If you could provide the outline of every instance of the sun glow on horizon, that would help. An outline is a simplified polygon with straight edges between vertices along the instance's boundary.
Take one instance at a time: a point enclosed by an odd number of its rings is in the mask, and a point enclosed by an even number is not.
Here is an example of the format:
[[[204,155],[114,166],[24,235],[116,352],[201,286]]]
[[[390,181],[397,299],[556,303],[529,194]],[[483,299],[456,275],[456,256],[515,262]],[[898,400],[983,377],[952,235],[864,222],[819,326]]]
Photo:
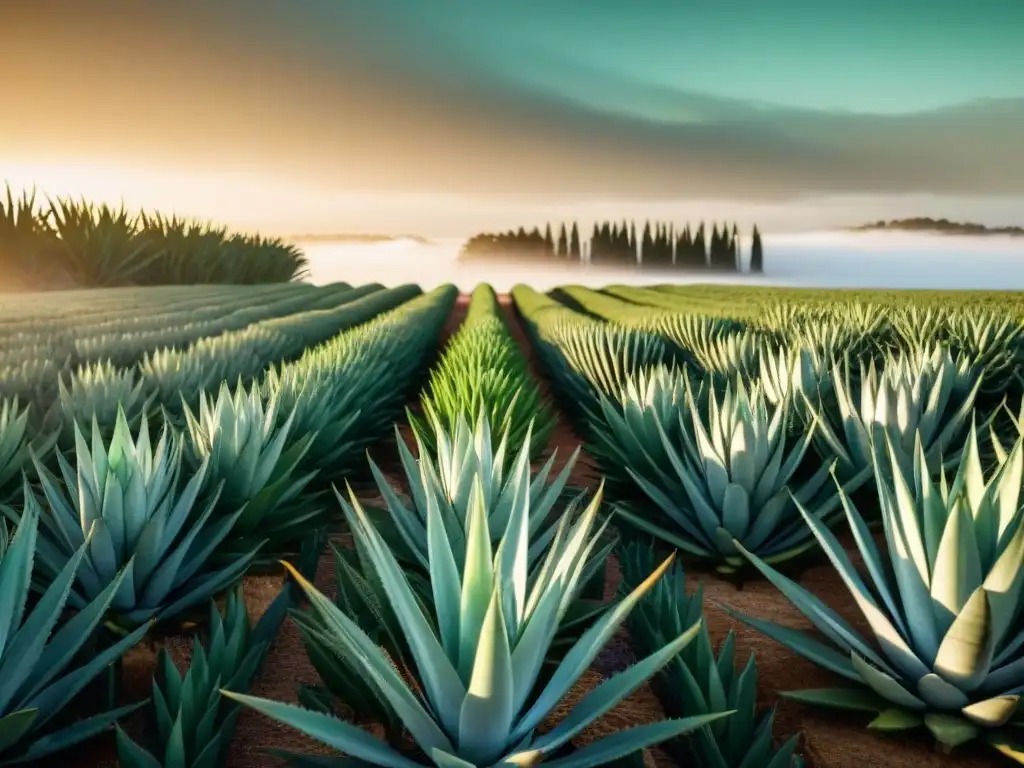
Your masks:
[[[37,202],[67,197],[124,208],[132,212],[144,210],[202,220],[252,230],[272,221],[283,193],[294,199],[295,193],[274,180],[254,174],[152,168],[82,161],[38,162],[33,163],[0,161],[0,185],[8,184],[14,195],[35,191]]]

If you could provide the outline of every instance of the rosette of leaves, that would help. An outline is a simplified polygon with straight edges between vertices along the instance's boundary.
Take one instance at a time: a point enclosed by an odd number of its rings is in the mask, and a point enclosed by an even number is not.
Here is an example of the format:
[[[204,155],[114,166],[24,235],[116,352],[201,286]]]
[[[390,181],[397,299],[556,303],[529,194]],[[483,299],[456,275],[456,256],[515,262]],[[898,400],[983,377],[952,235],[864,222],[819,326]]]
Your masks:
[[[204,640],[195,635],[189,666],[185,674],[181,675],[164,647],[160,649],[152,689],[149,752],[120,729],[116,729],[120,768],[218,768],[226,764],[231,741],[240,709],[237,704],[221,696],[221,689],[246,693],[260,669],[288,611],[301,594],[294,582],[288,578],[282,590],[253,627],[246,608],[242,584],[229,592],[222,612],[212,601]],[[300,570],[311,579],[327,533],[321,529],[304,540]]]
[[[943,463],[954,466],[959,457],[956,449],[972,426],[973,409],[981,381],[978,373],[955,362],[947,349],[940,346],[927,353],[905,353],[889,359],[879,370],[873,362],[860,365],[859,385],[851,380],[849,364],[833,368],[831,394],[835,410],[825,409],[814,433],[818,452],[822,457],[836,460],[837,475],[843,479],[857,476],[873,467],[873,443],[878,433],[884,433],[898,451],[905,469],[913,463],[915,441],[920,438],[932,473]]]
[[[88,538],[89,545],[69,596],[69,604],[80,610],[117,579],[119,587],[108,605],[113,621],[129,629],[149,621],[170,619],[228,588],[242,576],[263,542],[224,565],[215,565],[211,559],[243,511],[214,517],[216,492],[203,504],[196,503],[208,468],[205,463],[181,485],[183,442],[165,426],[155,446],[150,440],[148,423],[143,421],[134,439],[122,410],[109,445],[105,444],[95,423],[90,447],[77,424],[74,465],[60,452],[57,456],[63,482],[36,460],[48,513],[43,519],[43,531],[37,543],[41,579],[55,578]],[[13,510],[4,510],[18,520]]]
[[[721,393],[708,396],[706,409],[701,407],[691,385],[687,382],[688,412],[680,418],[679,432],[673,432],[674,425],[662,424],[656,412],[622,439],[632,445],[630,452],[665,456],[672,470],[666,471],[649,462],[616,470],[611,465],[604,471],[630,477],[652,506],[622,505],[617,514],[638,531],[651,535],[692,556],[712,560],[720,572],[729,573],[745,562],[734,542],[738,541],[770,562],[780,562],[799,556],[814,545],[814,540],[800,516],[795,501],[809,506],[817,520],[829,521],[836,516],[840,501],[830,480],[831,465],[822,462],[807,478],[799,473],[814,431],[814,424],[801,434],[792,434],[787,427],[792,400],[771,407],[758,384],[748,388],[741,380]],[[868,477],[866,473],[853,481],[859,483]]]
[[[631,475],[635,473],[645,477],[672,471],[672,464],[662,442],[645,440],[644,435],[657,434],[656,424],[662,424],[669,442],[676,443],[681,439],[682,417],[689,414],[688,386],[693,383],[687,368],[659,365],[639,371],[629,379],[617,397],[600,396],[600,409],[589,417],[592,427],[587,445],[588,453],[602,471],[611,496],[618,500],[637,496],[637,484]],[[706,377],[698,386],[697,398],[706,404],[712,381]]]
[[[1017,440],[1003,462],[986,478],[980,462],[976,435],[971,433],[952,481],[943,468],[936,483],[929,474],[923,441],[918,439],[913,468],[906,470],[894,442],[886,436],[875,445],[876,479],[886,546],[882,551],[869,531],[864,518],[844,493],[843,504],[863,567],[857,568],[834,534],[804,510],[802,515],[855,601],[875,639],[874,644],[803,587],[784,576],[751,552],[743,554],[813,623],[821,639],[761,619],[737,615],[743,621],[802,656],[846,679],[854,687],[790,692],[785,696],[819,706],[870,712],[876,716],[869,727],[889,734],[926,726],[945,751],[979,737],[1019,763],[1024,763],[1024,748],[1013,740],[1021,722],[1017,707],[1024,687],[1024,638],[1018,620],[1024,600],[1024,511],[1021,496],[1024,467],[1024,438]]]
[[[197,416],[185,405],[190,465],[196,468],[206,466],[204,494],[215,498],[215,515],[237,515],[232,529],[219,548],[232,559],[237,553],[249,551],[264,540],[270,553],[282,553],[324,523],[324,507],[303,494],[318,471],[305,471],[299,467],[317,434],[295,432],[293,413],[282,419],[278,417],[279,400],[271,394],[265,399],[256,385],[247,390],[240,381],[233,392],[223,383],[217,395],[201,394]]]
[[[395,711],[415,746],[402,752],[356,726],[322,712],[230,692],[224,694],[367,764],[403,768],[431,765],[441,768],[547,764],[555,768],[600,766],[714,721],[725,713],[641,725],[593,742],[563,759],[552,755],[652,676],[695,636],[694,628],[625,671],[608,679],[580,701],[556,727],[540,735],[536,730],[569,691],[644,594],[669,566],[671,558],[632,593],[613,606],[576,642],[536,696],[530,697],[540,678],[549,645],[580,586],[587,559],[599,548],[598,495],[579,519],[562,518],[534,579],[529,579],[529,507],[519,506],[495,557],[480,489],[469,520],[468,555],[460,568],[437,509],[430,507],[429,570],[435,600],[427,610],[421,605],[402,568],[354,496],[341,500],[352,534],[371,559],[411,652],[416,694],[385,653],[347,614],[296,574],[324,628],[324,638],[336,655],[350,659]]]
[[[29,433],[29,407],[21,409],[17,398],[0,401],[0,503],[10,502],[21,492],[22,486],[21,480],[23,471],[30,466],[33,451],[38,455],[46,455],[53,444],[55,436],[33,446]]]
[[[675,758],[679,765],[696,765],[711,768],[803,768],[803,760],[796,755],[797,736],[790,737],[777,749],[774,742],[774,708],[757,713],[757,666],[752,654],[742,670],[736,666],[734,633],[730,631],[721,645],[716,657],[706,625],[702,625],[703,611],[703,591],[699,585],[691,596],[687,594],[685,572],[676,562],[630,614],[627,625],[633,647],[641,654],[651,653],[691,627],[701,623],[698,636],[652,678],[652,687],[666,714],[675,717],[700,716],[727,709],[736,713],[697,730],[685,739],[678,739],[663,745]],[[623,548],[620,553],[623,580],[620,587],[627,593],[640,584],[656,563],[652,549],[634,543]]]
[[[1024,326],[1019,319],[1004,312],[971,310],[964,309],[950,313],[947,320],[949,345],[957,352],[958,358],[967,362],[972,368],[981,372],[982,379],[981,390],[984,395],[999,397],[1004,396],[1014,383],[1014,374],[1019,368],[1024,350]]]
[[[71,451],[74,447],[74,424],[91,425],[94,421],[99,425],[101,436],[108,441],[116,425],[119,408],[124,412],[130,428],[137,429],[142,419],[147,418],[156,396],[156,392],[145,393],[145,383],[132,368],[117,368],[108,361],[81,366],[70,378],[67,384],[61,376],[58,381],[59,392],[57,405],[60,415],[61,448]]]
[[[761,347],[759,365],[759,380],[769,402],[773,405],[778,405],[786,400],[792,400],[796,408],[798,418],[794,426],[799,427],[807,422],[813,415],[801,407],[805,402],[821,403],[830,389],[830,376],[835,363],[813,349],[801,348],[771,347],[766,345]]]
[[[85,539],[36,599],[30,602],[34,565],[38,557],[40,510],[31,493],[27,493],[16,534],[11,538],[5,521],[0,520],[0,640],[0,764],[28,764],[71,747],[102,732],[141,706],[134,704],[75,721],[68,708],[76,697],[144,636],[147,627],[143,626],[87,658],[81,652],[99,631],[109,606],[128,574],[120,572],[91,599],[80,603],[78,612],[61,624],[60,620],[78,572],[84,566],[91,540]]]
[[[368,510],[398,559],[404,563],[426,604],[435,599],[429,587],[430,518],[436,510],[458,568],[470,556],[468,530],[476,505],[482,504],[494,548],[509,535],[509,526],[522,519],[527,508],[529,524],[525,532],[529,546],[528,566],[533,573],[557,531],[560,520],[576,516],[585,494],[568,491],[566,486],[579,454],[577,449],[556,476],[552,472],[557,455],[553,453],[537,472],[531,474],[529,429],[511,461],[504,460],[510,445],[506,436],[494,447],[486,415],[481,414],[473,428],[460,416],[453,434],[439,428],[435,434],[436,456],[430,454],[420,443],[418,462],[400,436],[396,439],[409,493],[407,501],[397,494],[371,459],[370,466],[387,509]],[[603,596],[606,559],[616,544],[615,536],[605,530],[598,554],[587,561],[587,569],[582,578],[583,590],[568,607],[568,612],[552,645],[552,653],[560,653],[584,631],[604,609]]]

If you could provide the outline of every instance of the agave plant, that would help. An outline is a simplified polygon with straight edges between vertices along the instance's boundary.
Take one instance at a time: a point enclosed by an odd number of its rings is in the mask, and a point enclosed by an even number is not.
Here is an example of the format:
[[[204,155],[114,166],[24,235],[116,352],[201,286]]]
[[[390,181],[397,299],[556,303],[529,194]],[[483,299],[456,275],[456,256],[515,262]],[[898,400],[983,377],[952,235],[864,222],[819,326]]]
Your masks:
[[[278,418],[279,401],[272,394],[265,400],[256,384],[248,392],[240,381],[234,392],[224,382],[216,397],[201,393],[198,417],[185,405],[189,453],[194,468],[206,466],[204,494],[216,495],[216,514],[231,515],[241,510],[229,535],[220,549],[235,553],[249,550],[259,541],[267,540],[272,551],[280,553],[323,523],[324,512],[321,506],[302,496],[317,471],[303,472],[298,468],[317,434],[294,434],[294,412],[282,420]]]
[[[872,445],[877,432],[884,432],[898,449],[906,468],[913,462],[914,441],[919,434],[933,472],[940,461],[953,465],[959,458],[952,449],[970,428],[970,421],[981,380],[977,372],[956,363],[946,348],[938,346],[929,353],[909,353],[890,359],[880,371],[873,363],[861,364],[858,405],[848,365],[844,369],[834,368],[832,378],[832,392],[837,413],[830,418],[827,412],[815,433],[817,447],[821,456],[837,459],[837,473],[844,478],[856,476],[873,467]]]
[[[161,648],[154,677],[151,718],[153,751],[147,751],[118,727],[117,740],[120,768],[218,768],[226,764],[231,739],[240,708],[220,695],[221,688],[244,693],[265,661],[268,650],[290,608],[301,594],[293,582],[288,579],[282,590],[266,609],[255,626],[251,627],[241,584],[228,594],[223,612],[211,601],[205,644],[198,635],[194,639],[189,667],[184,677],[180,674],[165,649]],[[311,578],[327,535],[322,528],[304,540],[300,570]]]
[[[118,368],[108,361],[81,366],[70,378],[67,385],[62,376],[58,380],[59,393],[57,406],[60,410],[62,447],[69,449],[74,448],[74,424],[91,425],[94,420],[99,424],[102,436],[109,440],[117,420],[118,410],[123,410],[131,428],[136,429],[142,420],[147,417],[157,392],[145,393],[145,383],[132,368]]]
[[[530,426],[512,461],[504,460],[510,445],[506,434],[494,447],[487,413],[481,412],[472,428],[463,414],[458,417],[453,432],[438,426],[434,435],[436,454],[429,452],[417,436],[418,462],[396,428],[396,439],[410,497],[407,505],[395,492],[371,458],[370,467],[388,509],[387,516],[402,539],[393,545],[401,552],[408,552],[417,566],[425,570],[429,559],[428,521],[433,507],[439,512],[458,564],[462,563],[466,555],[468,521],[478,485],[483,497],[493,543],[500,541],[519,507],[528,505],[530,510],[531,563],[539,556],[554,535],[558,518],[564,515],[563,499],[568,479],[579,456],[579,447],[575,450],[556,477],[550,478],[558,451],[552,453],[542,468],[532,477],[530,470]],[[387,524],[378,520],[378,529]]]
[[[30,764],[53,753],[67,749],[103,731],[141,706],[134,704],[74,722],[67,722],[67,707],[81,691],[145,636],[145,626],[103,649],[79,666],[74,666],[84,646],[95,636],[106,612],[127,574],[117,574],[93,599],[82,603],[78,612],[63,624],[58,624],[73,583],[93,541],[86,539],[74,552],[28,611],[33,572],[37,551],[40,508],[28,492],[15,536],[10,538],[6,522],[0,520],[0,591],[5,597],[0,603],[0,722],[0,764]]]
[[[29,465],[31,457],[31,449],[28,434],[28,426],[29,408],[19,409],[18,399],[4,399],[0,407],[0,502],[9,501],[20,488],[20,480],[23,469]]]
[[[766,397],[771,404],[776,406],[787,399],[795,401],[798,406],[804,401],[819,402],[829,388],[831,371],[835,364],[830,365],[827,357],[811,349],[779,347],[775,350],[767,344],[761,347],[759,364],[760,380]]]
[[[263,542],[222,567],[214,567],[210,558],[235,525],[243,510],[213,518],[217,493],[201,508],[196,503],[208,466],[203,463],[179,492],[183,448],[180,440],[165,427],[154,447],[144,420],[134,440],[122,410],[109,445],[105,445],[94,422],[91,448],[76,424],[76,467],[58,452],[62,482],[36,459],[35,463],[49,512],[43,519],[44,531],[37,544],[43,580],[55,578],[88,538],[89,544],[68,602],[80,610],[116,580],[119,587],[108,605],[115,622],[129,629],[147,622],[172,618],[229,587],[240,578]],[[128,574],[121,580],[122,568]]]
[[[531,475],[530,463],[531,443],[529,427],[512,461],[505,460],[509,445],[507,435],[494,448],[486,414],[480,414],[473,429],[461,415],[452,434],[439,427],[435,434],[436,458],[419,443],[419,462],[399,436],[397,441],[409,494],[408,503],[396,494],[378,467],[369,461],[387,510],[369,510],[378,529],[410,572],[410,578],[427,604],[434,599],[429,584],[431,517],[436,511],[443,523],[443,533],[460,569],[470,555],[469,525],[476,503],[482,502],[493,547],[510,535],[510,527],[529,510],[529,523],[525,532],[529,546],[528,567],[533,568],[540,560],[556,534],[560,520],[574,518],[585,493],[571,494],[565,487],[579,455],[578,447],[557,475],[551,475],[557,452],[553,453],[539,471]],[[604,610],[603,595],[606,559],[616,544],[615,536],[606,531],[598,555],[590,559],[581,580],[585,588],[571,605],[552,646],[554,654],[564,651]],[[363,572],[372,578],[371,563],[363,562]]]
[[[758,384],[748,387],[739,380],[721,395],[710,396],[704,415],[698,409],[698,399],[687,382],[688,416],[682,416],[678,439],[672,440],[669,425],[662,424],[656,414],[651,414],[650,422],[622,435],[629,455],[664,453],[673,471],[653,470],[645,476],[627,466],[624,470],[655,508],[638,509],[631,505],[622,505],[618,514],[638,530],[650,534],[691,555],[714,560],[721,572],[729,572],[744,563],[735,540],[772,563],[794,558],[814,545],[814,540],[796,509],[795,500],[810,506],[816,519],[830,521],[838,510],[840,499],[829,482],[830,464],[822,464],[809,478],[799,479],[798,473],[814,432],[814,423],[800,435],[791,435],[787,427],[792,400],[771,407]],[[869,476],[865,473],[850,482],[858,484]]]
[[[587,447],[588,453],[604,472],[607,485],[615,499],[628,498],[636,493],[636,482],[621,469],[628,466],[641,476],[671,472],[672,465],[661,441],[643,443],[637,441],[636,436],[657,433],[655,423],[662,424],[669,442],[676,442],[681,438],[682,416],[689,413],[688,384],[692,383],[688,369],[661,365],[641,370],[628,380],[616,399],[602,395],[598,412],[590,415],[592,427]],[[709,388],[702,380],[698,396],[706,403]]]
[[[23,270],[29,281],[43,277],[49,266],[56,245],[53,230],[45,214],[37,203],[35,190],[24,190],[19,198],[15,198],[10,184],[5,184],[5,201],[0,197],[0,255],[6,265],[11,265]]]
[[[653,678],[652,686],[666,713],[678,717],[708,714],[725,709],[734,710],[736,714],[699,729],[686,739],[675,740],[665,745],[680,765],[717,766],[723,768],[803,768],[803,760],[796,755],[797,737],[793,735],[776,750],[773,740],[774,708],[757,715],[757,667],[752,654],[741,672],[735,665],[734,633],[730,631],[721,645],[716,658],[706,625],[702,625],[698,637]],[[639,653],[651,653],[687,629],[701,622],[703,615],[703,590],[698,586],[693,595],[687,595],[685,573],[677,562],[650,591],[627,620],[631,641]],[[653,549],[631,543],[620,554],[623,578],[620,588],[628,592],[640,584],[655,565]]]
[[[982,372],[983,381],[981,388],[985,394],[1002,396],[1011,385],[1020,361],[1019,355],[1024,343],[1024,326],[1018,318],[1009,317],[1003,312],[961,310],[950,314],[948,321],[948,335],[951,346],[974,368]]]
[[[875,445],[876,481],[889,560],[888,567],[862,516],[844,493],[843,505],[864,569],[858,570],[833,533],[802,509],[803,517],[850,592],[878,643],[874,646],[819,599],[750,552],[743,553],[812,622],[827,642],[767,621],[744,616],[737,617],[797,653],[855,683],[859,687],[795,692],[786,696],[818,705],[876,713],[870,727],[889,733],[926,726],[945,750],[979,737],[1024,764],[1024,749],[1013,744],[1010,728],[1017,727],[1019,692],[1024,689],[1024,635],[1017,621],[1024,603],[1024,507],[1021,496],[1024,467],[1024,439],[1019,439],[1000,466],[986,480],[980,462],[976,435],[971,433],[952,483],[942,469],[938,484],[930,477],[922,438],[918,437],[913,469],[908,472],[893,441],[887,436]]]
[[[469,554],[461,568],[446,537],[439,510],[431,506],[429,564],[435,600],[432,609],[424,612],[398,561],[350,491],[349,503],[338,494],[354,537],[367,549],[412,652],[418,692],[411,689],[384,653],[356,623],[296,573],[335,653],[351,659],[400,716],[417,747],[408,756],[351,724],[322,713],[287,704],[226,692],[227,696],[371,765],[404,768],[425,765],[465,768],[539,764],[646,681],[683,648],[697,632],[692,629],[631,668],[607,680],[578,703],[555,728],[540,735],[537,730],[635,606],[671,563],[671,558],[634,591],[609,610],[578,640],[532,702],[530,697],[540,675],[548,644],[557,632],[599,539],[593,532],[600,501],[599,493],[577,522],[563,518],[534,579],[529,579],[529,509],[520,505],[494,557],[481,489],[469,521]],[[597,741],[565,758],[548,760],[550,766],[599,766],[712,722],[724,714],[714,714],[639,726]]]

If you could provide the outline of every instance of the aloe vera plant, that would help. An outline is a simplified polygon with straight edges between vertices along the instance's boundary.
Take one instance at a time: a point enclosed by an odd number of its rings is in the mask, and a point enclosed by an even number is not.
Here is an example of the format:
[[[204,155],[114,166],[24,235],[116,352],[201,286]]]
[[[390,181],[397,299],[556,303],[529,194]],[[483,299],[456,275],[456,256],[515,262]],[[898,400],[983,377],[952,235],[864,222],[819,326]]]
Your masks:
[[[652,679],[652,687],[666,713],[674,717],[701,715],[727,709],[737,713],[699,729],[684,739],[677,739],[664,745],[680,765],[694,765],[712,768],[802,768],[805,762],[796,754],[797,736],[790,737],[778,749],[773,742],[774,708],[759,714],[757,710],[757,667],[752,654],[741,671],[735,666],[735,635],[731,630],[721,645],[716,657],[706,625],[702,624],[698,636]],[[687,595],[686,576],[681,566],[676,562],[630,614],[627,623],[633,647],[641,654],[651,653],[688,628],[703,621],[703,589],[698,586],[692,595]],[[653,549],[632,543],[619,552],[623,578],[620,588],[627,592],[639,585],[655,565]]]
[[[808,505],[816,519],[828,522],[837,515],[840,500],[829,480],[831,465],[822,463],[807,479],[797,475],[815,429],[813,424],[800,435],[791,435],[787,429],[791,399],[772,407],[757,384],[748,387],[739,380],[721,395],[709,395],[706,409],[699,409],[699,397],[686,381],[688,410],[675,434],[672,425],[662,424],[657,413],[649,413],[648,420],[618,434],[626,452],[652,457],[665,456],[671,469],[663,469],[648,461],[637,468],[606,466],[604,471],[629,477],[654,506],[641,508],[623,503],[617,514],[640,532],[652,535],[695,557],[711,559],[721,572],[731,572],[745,563],[735,541],[772,563],[794,558],[812,547],[815,541],[798,513],[795,501]],[[866,473],[850,482],[862,483]]]
[[[240,381],[234,392],[224,383],[215,397],[201,393],[198,417],[185,405],[189,452],[192,467],[206,467],[204,491],[216,495],[215,513],[231,515],[241,510],[228,537],[221,544],[221,551],[238,553],[250,550],[261,541],[267,541],[270,551],[281,553],[324,523],[323,506],[302,495],[317,472],[300,470],[299,466],[317,434],[293,433],[294,412],[282,420],[278,418],[279,401],[272,393],[265,398],[255,384],[248,392]]]
[[[53,753],[62,751],[102,732],[142,704],[134,704],[69,723],[65,719],[66,709],[76,696],[145,635],[145,625],[108,646],[79,666],[75,666],[81,650],[99,630],[107,609],[128,574],[121,572],[69,619],[59,624],[73,583],[93,542],[87,538],[69,557],[36,602],[29,603],[34,565],[38,557],[40,509],[31,494],[27,493],[16,534],[11,538],[5,521],[0,520],[0,607],[0,765],[30,764]]]
[[[37,460],[36,465],[49,514],[43,518],[43,532],[37,543],[42,581],[56,577],[89,537],[90,542],[69,597],[69,604],[80,610],[116,580],[120,586],[108,605],[113,619],[126,629],[148,622],[169,619],[225,590],[241,577],[263,542],[223,566],[214,566],[210,559],[244,510],[214,518],[216,493],[202,507],[196,503],[208,467],[204,462],[180,490],[183,442],[165,427],[155,445],[151,442],[147,422],[143,421],[134,439],[122,410],[109,445],[105,445],[94,422],[91,447],[76,424],[76,466],[58,452],[62,482]],[[20,517],[12,510],[4,510],[17,521]]]
[[[668,560],[636,590],[616,604],[578,640],[532,702],[530,697],[542,669],[546,650],[580,585],[581,572],[599,540],[594,531],[600,493],[577,521],[562,520],[534,581],[528,579],[529,541],[529,509],[520,506],[494,556],[480,489],[469,520],[468,556],[459,568],[437,508],[430,507],[430,579],[435,596],[433,609],[424,612],[400,565],[354,496],[347,502],[338,494],[354,537],[367,549],[410,648],[420,696],[413,691],[374,641],[347,615],[300,576],[296,576],[325,627],[325,636],[336,653],[350,658],[399,715],[418,749],[407,756],[356,727],[325,713],[229,692],[224,694],[371,765],[405,768],[426,765],[465,768],[546,763],[552,766],[598,766],[710,723],[724,713],[637,726],[597,741],[565,758],[545,759],[643,683],[694,637],[694,628],[626,671],[606,680],[575,706],[561,723],[542,735],[535,730],[564,696],[644,594],[670,564]]]
[[[826,642],[768,621],[737,614],[738,618],[800,655],[853,682],[857,687],[791,692],[786,696],[815,705],[870,712],[876,716],[869,726],[885,733],[927,727],[945,751],[978,737],[1023,764],[1024,750],[1014,742],[1020,690],[1024,690],[1024,635],[1017,620],[1024,602],[1024,511],[1021,495],[1024,472],[1024,439],[1018,439],[1003,461],[986,479],[980,462],[976,434],[971,434],[952,482],[942,469],[937,484],[929,475],[923,440],[918,437],[913,469],[908,471],[891,439],[886,436],[875,445],[876,481],[889,563],[868,530],[865,520],[845,494],[842,503],[864,567],[858,570],[833,533],[802,509],[803,517],[853,597],[877,641],[874,646],[818,598],[750,552],[743,553],[815,626]]]

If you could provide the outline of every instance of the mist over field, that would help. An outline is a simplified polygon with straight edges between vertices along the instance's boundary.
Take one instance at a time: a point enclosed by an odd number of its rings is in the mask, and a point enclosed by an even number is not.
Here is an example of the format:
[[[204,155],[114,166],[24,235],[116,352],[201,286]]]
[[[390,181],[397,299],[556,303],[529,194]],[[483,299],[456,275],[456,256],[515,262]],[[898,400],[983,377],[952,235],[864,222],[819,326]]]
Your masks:
[[[1001,236],[974,237],[909,233],[861,233],[826,231],[765,237],[765,272],[761,276],[611,269],[606,267],[577,267],[491,261],[457,262],[461,240],[439,240],[426,245],[409,239],[366,244],[320,242],[300,244],[309,258],[313,283],[321,284],[340,280],[352,283],[380,282],[388,286],[412,281],[427,289],[452,281],[462,290],[470,290],[481,281],[489,283],[501,293],[522,281],[541,291],[566,283],[601,286],[613,283],[633,284],[711,282],[849,288],[1002,290],[1024,290],[1024,239]],[[741,242],[744,259],[749,250],[749,239]]]

